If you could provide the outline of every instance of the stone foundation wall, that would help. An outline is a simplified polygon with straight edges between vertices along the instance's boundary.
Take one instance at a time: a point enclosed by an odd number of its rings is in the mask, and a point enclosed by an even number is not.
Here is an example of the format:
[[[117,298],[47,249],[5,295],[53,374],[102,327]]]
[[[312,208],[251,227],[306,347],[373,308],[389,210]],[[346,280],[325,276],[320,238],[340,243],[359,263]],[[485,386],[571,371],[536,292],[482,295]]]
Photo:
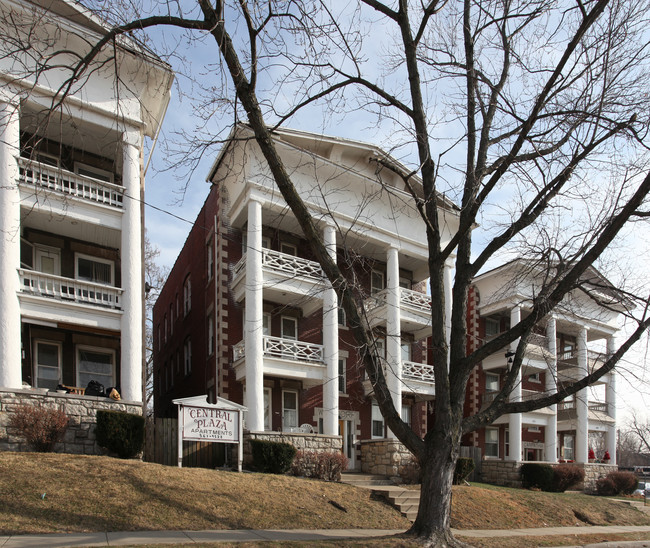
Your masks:
[[[412,467],[413,457],[411,453],[399,441],[392,439],[380,439],[376,440],[361,440],[361,462],[362,472],[394,478],[400,478],[411,473],[406,473],[406,469]]]
[[[341,436],[331,436],[319,434],[279,432],[244,432],[243,462],[245,466],[252,463],[252,453],[250,439],[256,439],[290,444],[298,450],[302,450],[318,452],[340,452],[342,448],[342,440]]]
[[[482,466],[481,481],[492,484],[504,486],[521,488],[520,468],[523,462],[495,460],[482,460]],[[616,465],[597,463],[569,463],[569,465],[583,469],[585,473],[585,479],[583,484],[579,484],[571,489],[592,493],[596,492],[596,483],[599,478],[604,477],[611,472],[619,470]],[[552,466],[557,466],[560,464],[547,462],[542,464],[548,464]]]
[[[9,426],[10,417],[18,406],[22,404],[36,405],[63,410],[69,418],[69,425],[62,442],[58,443],[54,448],[55,452],[98,455],[107,454],[106,450],[101,448],[96,444],[95,435],[96,414],[97,410],[102,409],[127,412],[142,415],[142,404],[138,402],[116,401],[104,397],[84,396],[69,394],[61,394],[37,389],[23,390],[12,390],[0,389],[0,451],[31,451],[29,447],[16,431]]]

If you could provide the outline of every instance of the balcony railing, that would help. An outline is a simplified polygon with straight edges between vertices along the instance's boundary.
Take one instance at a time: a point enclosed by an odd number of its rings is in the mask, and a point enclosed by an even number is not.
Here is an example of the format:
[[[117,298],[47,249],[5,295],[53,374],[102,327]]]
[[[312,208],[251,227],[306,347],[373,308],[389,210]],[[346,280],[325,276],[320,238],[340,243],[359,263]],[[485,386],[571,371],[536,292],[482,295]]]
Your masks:
[[[263,336],[263,353],[265,357],[271,357],[280,358],[297,361],[302,361],[314,363],[324,363],[324,353],[323,346],[307,342],[268,336]],[[245,342],[242,340],[233,347],[233,356],[234,362],[245,357]]]
[[[266,270],[284,275],[291,278],[296,277],[305,277],[310,278],[316,281],[324,281],[325,275],[319,263],[295,256],[268,249],[263,249],[262,256],[262,267]],[[244,269],[246,262],[246,256],[245,254],[235,266],[235,275]]]
[[[67,301],[111,308],[121,309],[120,301],[123,290],[119,288],[57,276],[29,270],[19,269],[22,292],[63,301]]]
[[[32,185],[66,195],[85,200],[122,209],[124,188],[118,185],[93,179],[64,170],[58,167],[34,162],[24,158],[19,158],[19,183],[27,185]]]
[[[429,315],[431,312],[431,297],[425,293],[415,291],[404,288],[400,288],[400,306],[406,308],[410,308]],[[387,301],[388,289],[385,289],[374,294],[365,301],[365,307],[368,312],[378,307],[385,305]]]
[[[549,342],[548,337],[535,333],[529,335],[527,342],[531,345],[539,346],[544,349],[548,350]]]
[[[404,379],[408,379],[430,383],[434,383],[434,368],[432,365],[413,362],[408,361],[404,361],[402,365],[402,375]]]

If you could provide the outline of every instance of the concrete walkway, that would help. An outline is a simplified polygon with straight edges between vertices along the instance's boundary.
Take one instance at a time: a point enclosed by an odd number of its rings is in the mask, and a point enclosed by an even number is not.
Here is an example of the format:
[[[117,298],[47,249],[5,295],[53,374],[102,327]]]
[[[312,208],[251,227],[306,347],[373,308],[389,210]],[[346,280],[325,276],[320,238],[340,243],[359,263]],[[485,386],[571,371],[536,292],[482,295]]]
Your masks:
[[[48,547],[57,548],[81,546],[119,546],[153,544],[173,544],[178,545],[196,543],[276,541],[318,541],[347,539],[356,540],[400,534],[399,530],[354,529],[298,530],[220,530],[198,531],[147,531],[25,535],[0,536],[0,548],[19,548]],[[471,542],[471,538],[487,538],[521,536],[536,536],[633,533],[638,532],[650,532],[650,526],[579,526],[502,530],[453,530],[454,534]]]

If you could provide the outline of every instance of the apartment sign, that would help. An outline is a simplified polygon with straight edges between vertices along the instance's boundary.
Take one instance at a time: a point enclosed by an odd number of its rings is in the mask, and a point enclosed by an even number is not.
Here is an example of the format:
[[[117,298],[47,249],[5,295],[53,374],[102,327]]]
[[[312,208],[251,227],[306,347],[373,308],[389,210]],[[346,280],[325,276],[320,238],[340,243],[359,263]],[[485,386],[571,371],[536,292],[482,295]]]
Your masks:
[[[238,443],[240,437],[239,422],[239,411],[230,409],[226,409],[189,406],[181,406],[183,437],[184,440],[230,443]]]
[[[184,442],[211,442],[233,444],[237,444],[237,468],[241,473],[243,460],[243,415],[247,408],[239,404],[218,397],[216,403],[208,403],[207,395],[203,395],[172,400],[178,407],[177,452],[178,466],[182,468]]]

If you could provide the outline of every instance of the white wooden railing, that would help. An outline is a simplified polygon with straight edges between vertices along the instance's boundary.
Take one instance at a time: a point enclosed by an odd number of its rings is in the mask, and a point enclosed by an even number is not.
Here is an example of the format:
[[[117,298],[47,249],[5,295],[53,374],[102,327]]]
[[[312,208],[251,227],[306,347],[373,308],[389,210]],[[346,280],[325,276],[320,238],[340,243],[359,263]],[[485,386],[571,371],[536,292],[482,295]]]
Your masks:
[[[408,379],[420,381],[434,384],[434,368],[432,365],[419,363],[408,361],[404,361],[402,365],[402,375],[404,379]]]
[[[57,276],[29,270],[18,269],[22,292],[44,297],[52,298],[63,301],[69,301],[119,309],[123,290],[119,288]]]
[[[263,352],[264,356],[281,358],[290,360],[311,362],[314,363],[324,363],[324,350],[322,345],[300,341],[268,336],[263,336]],[[245,342],[242,340],[233,347],[233,356],[234,362],[245,357]]]
[[[31,161],[25,158],[19,158],[19,183],[26,185],[33,185],[45,189],[82,199],[122,209],[124,188],[118,185],[93,179],[73,173],[55,166],[51,166]]]
[[[400,296],[400,302],[401,306],[413,308],[418,310],[427,314],[431,314],[431,297],[425,293],[420,292],[404,288],[400,288],[401,295]]]
[[[271,272],[282,274],[288,278],[303,277],[309,278],[315,281],[324,281],[325,275],[320,266],[319,263],[295,256],[268,249],[263,249],[262,254],[262,268]],[[237,274],[242,271],[246,263],[246,253],[235,266],[233,271]]]

